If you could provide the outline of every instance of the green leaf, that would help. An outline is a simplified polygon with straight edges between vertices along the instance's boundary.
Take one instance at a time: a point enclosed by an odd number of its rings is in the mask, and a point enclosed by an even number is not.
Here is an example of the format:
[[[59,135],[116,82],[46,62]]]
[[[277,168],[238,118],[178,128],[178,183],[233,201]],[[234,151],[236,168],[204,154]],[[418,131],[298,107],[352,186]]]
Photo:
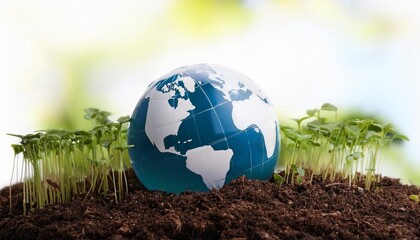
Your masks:
[[[53,129],[49,129],[51,130],[45,130],[45,133],[49,135],[55,135],[60,137],[60,138],[67,133],[65,130]]]
[[[322,105],[321,110],[328,111],[337,111],[337,107],[329,103],[326,103]]]
[[[320,111],[317,109],[310,109],[306,111],[306,114],[311,117],[313,117]]]
[[[289,130],[293,130],[295,129],[289,126],[281,126],[280,130],[281,129],[283,131]]]
[[[380,136],[377,132],[373,131],[371,131],[369,130],[366,136],[366,139],[371,140],[375,139],[379,139],[380,137]]]
[[[381,124],[374,123],[370,125],[369,128],[370,131],[379,132],[377,133],[381,132],[382,132],[382,131],[385,126],[382,124]]]
[[[361,152],[356,152],[352,154],[351,154],[346,157],[346,160],[350,161],[354,161],[359,159],[365,155]]]
[[[384,133],[394,133],[393,126],[394,125],[387,123],[389,124],[384,124],[383,129]]]
[[[335,129],[336,129],[338,125],[334,123],[325,123],[327,124],[323,124],[320,128],[323,133],[329,134],[333,132],[334,130]]]
[[[95,113],[98,113],[100,110],[96,108],[88,108],[84,109],[84,112],[91,115]]]
[[[73,137],[74,135],[74,133],[72,132],[67,132],[63,134],[62,137],[64,139],[69,139]]]
[[[303,141],[304,141],[308,140],[312,138],[312,135],[308,134],[302,134],[304,135],[296,134],[297,139]]]
[[[398,134],[394,135],[394,138],[397,139],[401,139],[407,141],[409,141],[409,138],[406,136],[401,134]]]
[[[303,181],[303,178],[300,174],[297,178],[297,182],[300,183],[304,182]]]
[[[420,199],[419,201],[419,196],[417,195],[411,195],[410,194],[409,199],[414,201],[418,203],[419,203]]]
[[[290,119],[298,123],[299,125],[300,123],[300,119],[294,118]]]
[[[15,156],[25,151],[24,150],[24,149],[22,145],[18,144],[12,144],[11,147],[13,148]]]
[[[298,165],[292,164],[290,167],[294,173],[297,173],[298,175],[303,177],[305,174],[303,169],[298,167],[296,166]]]
[[[31,143],[35,143],[33,144],[38,143],[39,139],[38,137],[33,137],[29,139],[28,142]]]
[[[112,115],[113,114],[107,111],[100,111],[99,114],[99,116],[106,117],[108,117]]]
[[[277,173],[276,174],[275,172],[273,177],[276,184],[281,185],[285,180],[282,176]]]
[[[361,128],[367,128],[374,123],[374,120],[372,119],[362,119],[364,120],[360,120],[361,124]]]
[[[320,147],[321,145],[321,144],[310,139],[308,141],[309,144],[316,147]]]
[[[300,174],[298,175],[302,177],[305,176],[305,173],[303,169],[301,168],[297,168],[297,173]]]
[[[312,117],[310,116],[306,116],[299,119],[291,119],[294,120],[296,122],[297,122],[298,125],[300,125],[303,121],[308,119]]]
[[[96,116],[99,112],[100,110],[96,108],[86,108],[88,109],[84,109],[84,111],[86,114],[85,113],[84,117],[86,120],[91,120],[96,117]]]
[[[307,125],[315,128],[316,127],[321,127],[325,124],[317,119],[314,120],[309,122],[308,123]]]
[[[24,136],[23,135],[13,134],[7,133],[6,135],[12,136],[15,137],[22,139],[23,139]]]
[[[358,126],[356,125],[349,125],[351,126],[346,126],[345,128],[347,133],[351,134],[354,137],[356,137],[360,135],[360,130]]]
[[[120,123],[109,122],[107,125],[107,127],[111,129],[113,127],[119,127]]]
[[[119,118],[118,119],[117,121],[122,124],[130,121],[131,120],[130,116],[126,115],[128,116],[123,116]]]
[[[86,120],[92,120],[92,115],[90,114],[85,114],[84,117]]]
[[[75,131],[74,134],[76,135],[88,137],[91,137],[91,133],[87,132],[88,131],[79,130],[77,131]]]
[[[101,140],[101,145],[106,148],[109,148],[113,141],[114,140],[105,139],[103,140]]]
[[[291,168],[293,172],[297,172],[297,168],[299,168],[294,164],[293,164],[289,167]]]
[[[90,131],[93,131],[94,132],[99,130],[102,131],[107,127],[104,125],[100,125],[95,127]]]
[[[288,129],[287,130],[283,130],[285,136],[291,140],[294,141],[296,141],[296,132],[294,130]]]
[[[363,157],[364,157],[364,153],[362,152],[357,152],[353,153],[354,160],[357,160]]]
[[[99,109],[95,108],[85,108],[84,110],[85,112],[90,114],[99,112]]]

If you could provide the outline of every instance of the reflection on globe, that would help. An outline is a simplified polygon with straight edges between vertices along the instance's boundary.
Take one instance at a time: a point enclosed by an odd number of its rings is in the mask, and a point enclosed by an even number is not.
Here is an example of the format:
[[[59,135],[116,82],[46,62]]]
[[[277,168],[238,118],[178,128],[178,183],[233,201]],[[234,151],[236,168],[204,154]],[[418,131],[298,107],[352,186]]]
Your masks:
[[[176,69],[150,85],[138,103],[133,113],[128,135],[128,143],[133,146],[129,151],[135,173],[143,184],[150,190],[160,190],[175,193],[179,193],[187,190],[196,191],[207,191],[211,189],[219,189],[232,180],[244,175],[251,179],[267,180],[271,177],[276,166],[280,151],[279,143],[280,139],[276,113],[267,97],[257,85],[246,77],[230,69],[216,65],[204,64],[198,64]]]

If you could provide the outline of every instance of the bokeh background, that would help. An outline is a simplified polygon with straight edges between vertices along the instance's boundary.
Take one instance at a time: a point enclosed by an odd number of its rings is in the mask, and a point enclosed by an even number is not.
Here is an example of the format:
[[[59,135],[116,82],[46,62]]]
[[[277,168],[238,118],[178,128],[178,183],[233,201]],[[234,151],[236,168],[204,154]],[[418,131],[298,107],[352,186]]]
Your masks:
[[[306,109],[318,107],[326,101],[339,106],[339,115],[356,114],[375,117],[395,124],[400,132],[410,137],[411,141],[395,147],[382,164],[382,172],[387,175],[401,178],[404,182],[420,184],[420,157],[418,151],[420,144],[420,83],[420,0],[313,0],[185,0],[99,1],[0,1],[0,108],[1,112],[0,131],[0,187],[9,185],[14,150],[9,146],[18,141],[5,133],[25,134],[35,130],[50,128],[62,128],[73,129],[90,127],[83,117],[83,108],[96,107],[113,112],[117,116],[131,114],[138,100],[150,82],[177,67],[197,63],[213,63],[228,66],[250,77],[270,96],[282,122],[304,115]]]

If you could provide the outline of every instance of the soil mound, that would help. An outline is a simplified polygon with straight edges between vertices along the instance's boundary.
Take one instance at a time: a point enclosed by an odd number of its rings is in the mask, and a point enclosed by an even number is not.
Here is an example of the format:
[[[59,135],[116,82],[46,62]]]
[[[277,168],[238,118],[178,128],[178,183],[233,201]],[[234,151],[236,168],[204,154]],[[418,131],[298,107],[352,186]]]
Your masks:
[[[112,196],[89,195],[86,199],[84,195],[75,196],[72,202],[65,204],[52,204],[38,211],[30,212],[27,216],[23,216],[21,203],[15,203],[13,213],[9,212],[9,187],[0,191],[0,239],[185,239],[402,239],[420,239],[420,204],[409,199],[409,195],[420,193],[419,187],[413,186],[401,185],[397,179],[383,178],[377,189],[371,192],[365,191],[356,186],[350,187],[345,182],[329,183],[316,178],[311,184],[304,182],[293,187],[287,184],[278,185],[271,181],[267,182],[239,178],[220,190],[206,193],[194,193],[188,192],[178,195],[147,191],[135,179],[131,173],[130,191],[118,205]],[[21,185],[13,186],[15,194]]]

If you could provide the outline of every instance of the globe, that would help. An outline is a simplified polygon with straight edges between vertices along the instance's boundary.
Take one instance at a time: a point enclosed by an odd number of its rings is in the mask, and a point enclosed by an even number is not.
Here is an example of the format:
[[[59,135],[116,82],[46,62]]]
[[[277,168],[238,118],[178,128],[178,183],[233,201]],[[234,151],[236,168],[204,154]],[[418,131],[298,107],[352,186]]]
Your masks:
[[[172,193],[180,193],[188,190],[193,191],[208,191],[212,189],[219,189],[234,179],[244,175],[251,179],[267,180],[272,176],[280,153],[280,144],[279,127],[276,114],[266,94],[250,79],[235,71],[221,66],[206,64],[197,64],[176,69],[159,79],[151,83],[139,101],[132,115],[132,119],[128,131],[128,144],[135,145],[128,150],[135,174],[147,189],[164,191]]]

